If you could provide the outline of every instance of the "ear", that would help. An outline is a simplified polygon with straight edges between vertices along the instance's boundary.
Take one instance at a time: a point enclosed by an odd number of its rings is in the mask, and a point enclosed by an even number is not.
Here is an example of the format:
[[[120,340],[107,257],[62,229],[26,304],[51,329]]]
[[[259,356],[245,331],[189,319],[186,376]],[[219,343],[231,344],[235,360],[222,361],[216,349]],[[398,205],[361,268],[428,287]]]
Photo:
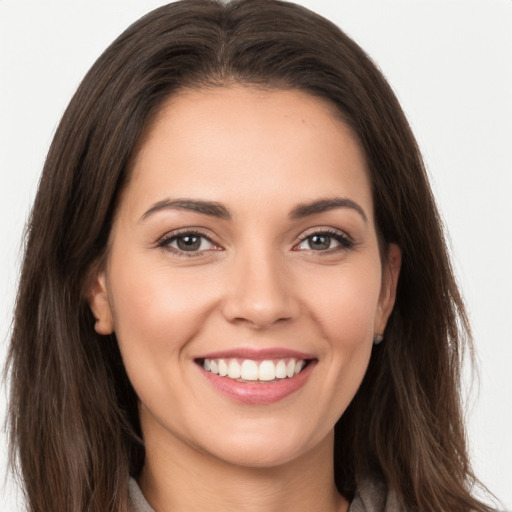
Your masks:
[[[397,285],[401,266],[401,251],[398,245],[392,243],[388,245],[388,253],[383,265],[383,271],[381,289],[378,306],[374,331],[375,335],[382,335],[385,329],[389,317],[393,309],[395,301]]]
[[[96,320],[95,329],[98,334],[105,335],[112,334],[114,331],[114,324],[111,306],[109,300],[105,272],[99,272],[93,278],[89,287],[87,295],[88,302],[92,312]]]

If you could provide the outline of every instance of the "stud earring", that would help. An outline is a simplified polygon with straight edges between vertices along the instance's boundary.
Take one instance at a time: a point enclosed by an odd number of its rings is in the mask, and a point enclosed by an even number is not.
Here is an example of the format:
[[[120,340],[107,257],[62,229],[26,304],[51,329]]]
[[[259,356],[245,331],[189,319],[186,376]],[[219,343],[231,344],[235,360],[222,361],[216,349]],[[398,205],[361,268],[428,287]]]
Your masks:
[[[383,340],[384,338],[382,334],[378,334],[376,335],[375,336],[373,342],[374,345],[376,345],[380,344]]]

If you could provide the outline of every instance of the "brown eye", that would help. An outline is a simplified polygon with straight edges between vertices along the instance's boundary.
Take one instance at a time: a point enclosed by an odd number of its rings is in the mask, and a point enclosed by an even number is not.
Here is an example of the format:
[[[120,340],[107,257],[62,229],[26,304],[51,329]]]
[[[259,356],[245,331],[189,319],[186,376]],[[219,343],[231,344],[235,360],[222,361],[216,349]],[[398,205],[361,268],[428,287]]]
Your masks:
[[[315,250],[325,250],[331,248],[331,237],[326,235],[320,234],[316,234],[318,235],[313,235],[307,238],[308,245],[310,249]]]
[[[300,243],[296,246],[294,250],[306,251],[329,252],[333,252],[338,250],[349,249],[354,245],[352,241],[348,236],[341,232],[333,232],[329,231],[323,232],[320,231],[304,237]]]
[[[191,232],[185,232],[183,233],[173,235],[162,240],[158,245],[161,247],[169,249],[177,253],[200,253],[204,251],[208,251],[214,249],[219,249],[212,241],[203,234]]]
[[[195,235],[185,235],[176,238],[177,248],[184,251],[196,251],[200,249],[202,241],[202,237]]]

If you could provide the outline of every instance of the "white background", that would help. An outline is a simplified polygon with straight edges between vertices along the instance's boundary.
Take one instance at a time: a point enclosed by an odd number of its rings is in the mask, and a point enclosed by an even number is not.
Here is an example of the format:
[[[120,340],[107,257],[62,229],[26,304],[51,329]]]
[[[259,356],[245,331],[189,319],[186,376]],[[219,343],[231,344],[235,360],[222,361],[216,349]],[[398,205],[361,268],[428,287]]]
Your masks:
[[[475,333],[480,378],[468,400],[467,413],[469,440],[477,473],[508,509],[512,509],[512,383],[510,367],[512,359],[512,202],[512,180],[512,0],[301,0],[303,4],[333,20],[367,50],[387,76],[402,103],[421,146],[448,231],[457,274],[466,297]],[[35,192],[44,157],[57,124],[80,79],[107,45],[137,17],[165,2],[154,0],[0,0],[0,363],[5,358],[21,252],[21,234]],[[4,488],[0,479],[0,511],[17,511],[15,487],[8,481]],[[0,477],[6,473],[5,428],[0,430]],[[4,418],[6,386],[0,391],[0,419]]]

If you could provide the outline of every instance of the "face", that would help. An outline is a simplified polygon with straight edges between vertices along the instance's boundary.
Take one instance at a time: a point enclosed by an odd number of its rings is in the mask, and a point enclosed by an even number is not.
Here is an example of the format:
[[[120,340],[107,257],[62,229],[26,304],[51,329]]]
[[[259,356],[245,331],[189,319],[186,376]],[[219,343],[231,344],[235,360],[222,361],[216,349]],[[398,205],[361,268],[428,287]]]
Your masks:
[[[393,304],[400,257],[394,245],[382,262],[375,229],[370,185],[362,153],[349,128],[336,118],[327,103],[299,91],[265,91],[235,86],[206,90],[184,92],[170,99],[151,125],[136,158],[132,177],[122,196],[111,234],[108,261],[90,291],[90,305],[97,319],[96,330],[103,334],[115,331],[127,372],[140,400],[141,423],[146,442],[161,448],[180,446],[234,464],[259,467],[283,464],[331,442],[333,427],[353,397],[365,373],[376,334],[382,333]]]

